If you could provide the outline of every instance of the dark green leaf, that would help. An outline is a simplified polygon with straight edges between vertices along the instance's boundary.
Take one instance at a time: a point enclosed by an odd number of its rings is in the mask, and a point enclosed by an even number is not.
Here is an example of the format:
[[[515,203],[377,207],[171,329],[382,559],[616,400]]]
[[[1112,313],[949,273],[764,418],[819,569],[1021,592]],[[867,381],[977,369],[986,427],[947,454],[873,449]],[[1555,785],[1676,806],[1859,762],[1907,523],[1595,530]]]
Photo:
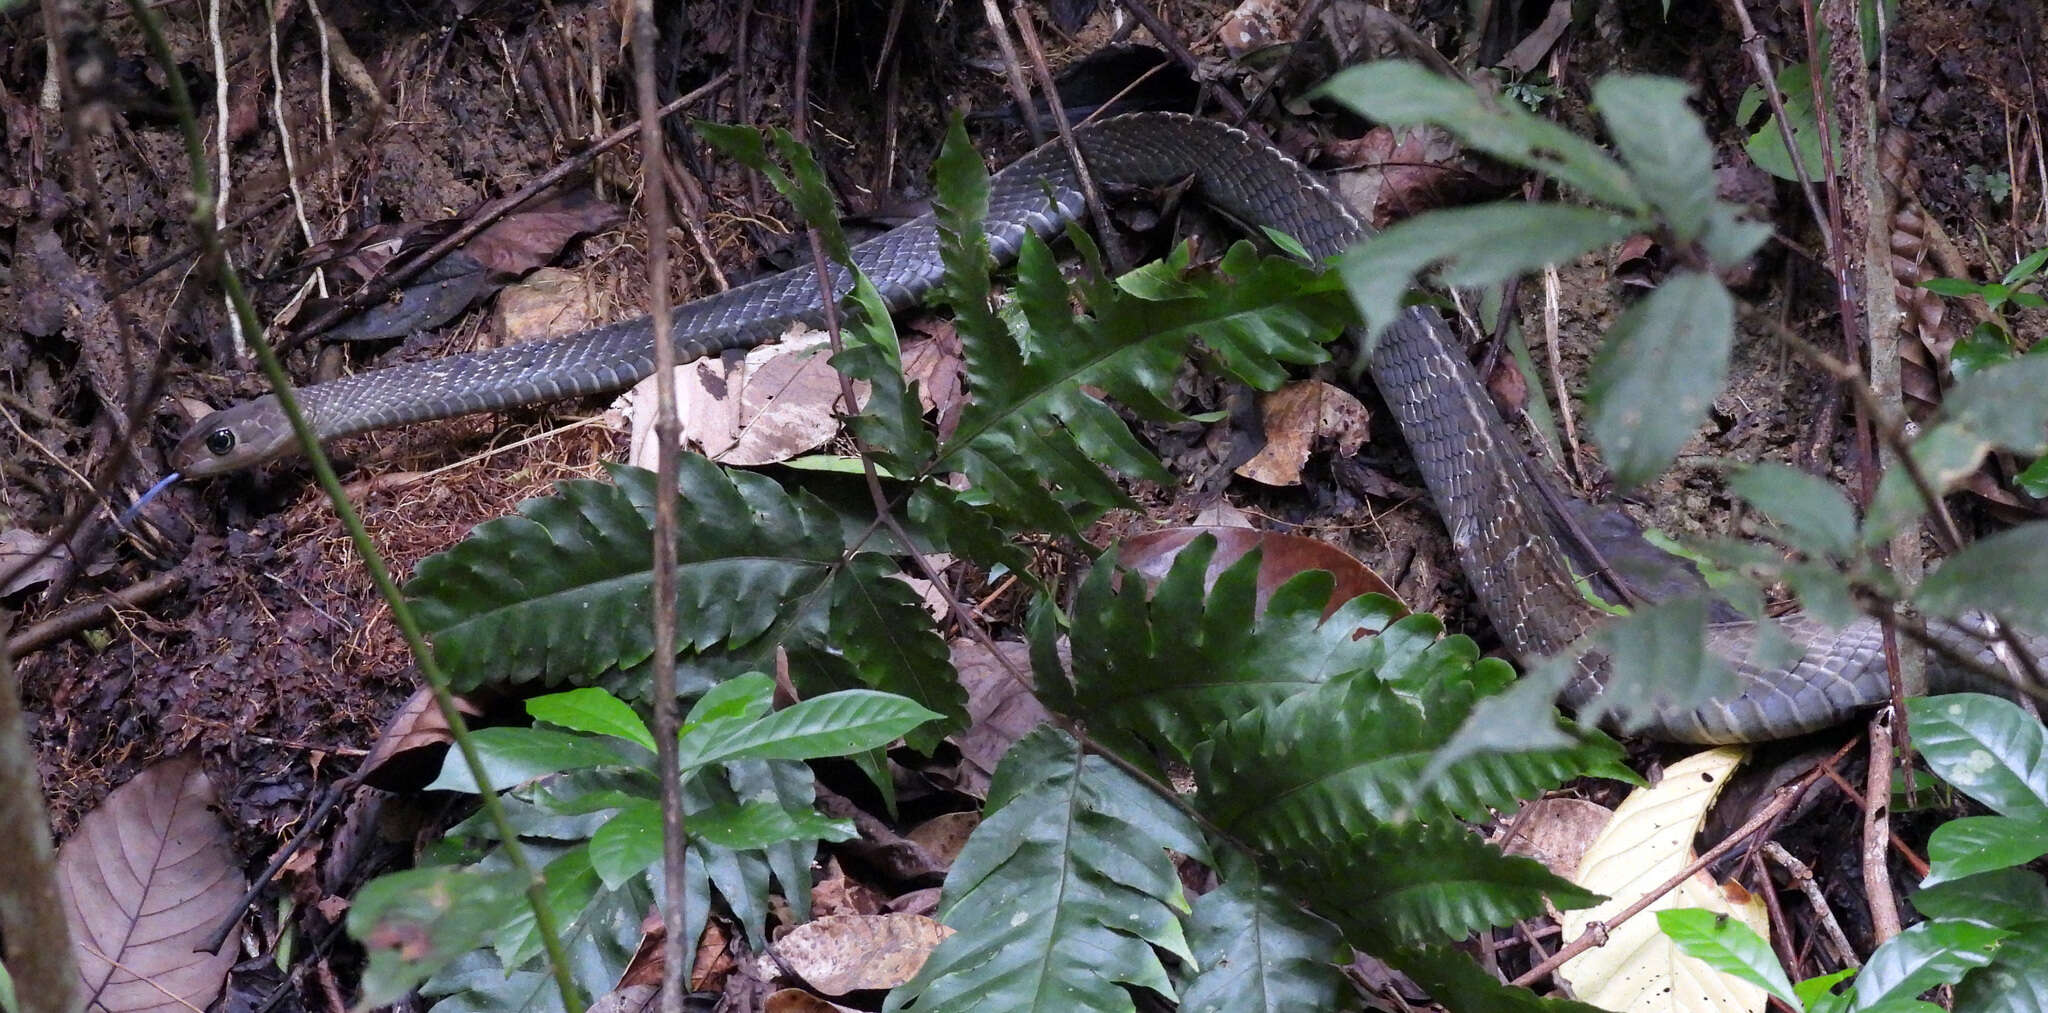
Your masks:
[[[1931,768],[1950,784],[2000,814],[2033,820],[2048,819],[2048,734],[2039,722],[2010,701],[1981,694],[1955,694],[1907,700],[1914,743]]]
[[[1933,886],[1989,871],[2022,865],[2048,853],[2048,818],[2018,818],[2003,816],[1959,817],[1937,827],[1931,836],[1928,847],[1929,874],[1923,881],[1923,886]]]
[[[1729,487],[1783,529],[1791,546],[1813,554],[1846,558],[1856,551],[1856,515],[1846,497],[1831,483],[1815,475],[1774,462],[1764,462],[1744,468],[1729,478]]]
[[[1932,920],[1911,926],[1872,953],[1856,980],[1857,1010],[1868,1010],[1880,1003],[1910,1000],[1936,985],[1957,983],[1968,972],[1991,963],[2002,941],[2013,933],[1968,920]]]
[[[500,791],[541,776],[579,768],[631,764],[614,746],[589,736],[540,728],[495,727],[471,731],[470,738],[480,756],[493,789]],[[460,750],[449,749],[440,774],[428,789],[475,793],[480,791]]]
[[[938,917],[956,931],[933,952],[915,979],[892,991],[884,1008],[896,1011],[913,1002],[918,1013],[950,1011],[1133,1011],[1128,984],[1171,998],[1173,991],[1159,949],[1192,962],[1179,917],[1187,908],[1167,848],[1198,856],[1207,854],[1197,830],[1177,810],[1061,733],[1042,728],[1019,741],[1001,763],[990,790],[989,811],[948,873]]]
[[[1696,908],[1659,910],[1656,915],[1660,927],[1681,952],[1725,974],[1751,983],[1780,998],[1796,1009],[1803,1006],[1795,997],[1792,986],[1770,945],[1746,924],[1722,914]]]
[[[1944,415],[1978,433],[2000,448],[2029,455],[2048,447],[2048,397],[2041,396],[2048,388],[2048,358],[2030,355],[1963,377],[1944,399]]]
[[[524,880],[509,870],[489,871],[477,868],[430,867],[383,875],[365,885],[355,893],[348,911],[348,932],[365,945],[370,961],[363,974],[361,1002],[383,1005],[396,1001],[454,959],[481,946],[524,905]]]
[[[524,501],[519,515],[486,522],[453,549],[423,561],[406,589],[456,689],[465,691],[488,681],[588,682],[593,675],[638,666],[651,656],[653,473],[619,467],[615,485],[583,481],[562,482],[555,496]],[[799,622],[793,604],[822,583],[840,562],[843,544],[837,520],[816,500],[791,496],[765,477],[723,471],[700,456],[685,454],[679,464],[678,533],[678,647],[700,651],[748,643],[777,624]]]
[[[1650,479],[1667,467],[1704,419],[1706,411],[1725,383],[1733,331],[1733,302],[1726,289],[1711,276],[1680,271],[1617,320],[1595,360],[1590,377],[1591,425],[1618,483],[1630,488]]]
[[[1385,599],[1353,599],[1326,621],[1322,618],[1331,582],[1325,574],[1298,576],[1273,594],[1262,613],[1254,609],[1260,555],[1250,553],[1223,572],[1205,594],[1205,577],[1216,542],[1205,534],[1182,550],[1155,592],[1133,574],[1118,575],[1113,554],[1097,561],[1072,603],[1070,628],[1059,629],[1050,602],[1042,604],[1031,627],[1036,678],[1049,706],[1089,720],[1093,728],[1122,742],[1144,741],[1165,747],[1182,760],[1222,721],[1322,683],[1334,674],[1376,664],[1386,646],[1353,636],[1358,629],[1381,630],[1395,619]],[[1060,659],[1056,641],[1064,632],[1071,646],[1068,660]],[[1071,693],[1061,692],[1072,669]]]
[[[588,847],[574,846],[548,861],[541,873],[544,881],[543,900],[553,914],[557,926],[571,926],[579,913],[587,908],[602,886],[592,867]],[[542,950],[534,911],[529,903],[515,907],[503,924],[495,928],[491,944],[503,966],[519,966],[539,955]]]
[[[1586,251],[1621,239],[1636,229],[1636,222],[1605,210],[1548,204],[1499,203],[1441,211],[1400,223],[1342,256],[1339,269],[1367,326],[1368,345],[1404,312],[1403,297],[1423,271],[1440,263],[1438,275],[1446,285],[1482,286],[1494,284],[1548,264],[1570,261]]]
[[[1301,909],[1293,898],[1269,884],[1247,887],[1234,880],[1198,899],[1188,925],[1189,940],[1199,972],[1183,985],[1179,1009],[1186,1013],[1287,1013],[1347,1009],[1351,991],[1336,963],[1350,956],[1336,927]]]
[[[629,705],[602,689],[588,687],[529,699],[526,704],[527,713],[537,721],[544,721],[566,729],[622,738],[640,745],[651,752],[656,749],[656,744],[644,721]]]
[[[1928,918],[1967,918],[2013,930],[2048,917],[2048,884],[2036,872],[2015,868],[2001,868],[1930,886],[1924,884],[1911,898],[1914,907]]]
[[[2028,629],[2048,629],[2048,580],[2015,579],[2016,575],[2048,574],[2048,523],[2034,522],[2000,532],[1973,543],[1941,564],[1923,583],[1915,596],[1917,604],[1930,615],[1957,617],[1979,608]]]
[[[2005,940],[1990,964],[1964,978],[1956,989],[1954,1010],[1958,1013],[2040,1013],[2048,1008],[2048,921],[2037,920],[2020,929],[2017,934]]]
[[[930,754],[947,735],[967,727],[967,693],[957,678],[946,645],[939,636],[931,613],[912,587],[875,565],[856,564],[845,567],[832,584],[831,640],[865,685],[909,699],[944,718],[918,727],[905,737],[912,748]]]
[[[1713,149],[1699,120],[1686,106],[1690,87],[1677,79],[1612,73],[1593,86],[1593,101],[1645,198],[1681,242],[1692,242],[1705,229],[1709,212],[1716,202]]]
[[[2016,477],[2015,484],[2028,495],[2037,498],[2048,498],[2048,456],[2036,460]]]
[[[1539,997],[1526,989],[1503,984],[1498,978],[1475,963],[1472,957],[1448,946],[1406,947],[1386,955],[1388,962],[1413,980],[1445,1009],[1466,1013],[1606,1013],[1597,1007],[1571,1000]]]
[[[1511,102],[1501,102],[1481,95],[1465,82],[1446,79],[1414,63],[1383,61],[1345,69],[1322,86],[1320,93],[1369,118],[1393,126],[1429,123],[1444,128],[1465,144],[1495,158],[1544,173],[1596,200],[1632,214],[1642,214],[1648,207],[1627,172],[1595,144]]]

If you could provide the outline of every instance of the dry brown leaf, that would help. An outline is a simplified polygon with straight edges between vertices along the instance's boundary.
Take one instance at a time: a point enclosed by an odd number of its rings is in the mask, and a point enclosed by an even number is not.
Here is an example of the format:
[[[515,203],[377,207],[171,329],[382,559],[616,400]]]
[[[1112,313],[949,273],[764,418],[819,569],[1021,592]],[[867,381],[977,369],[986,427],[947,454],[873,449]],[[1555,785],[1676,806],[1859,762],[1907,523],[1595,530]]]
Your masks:
[[[640,984],[621,987],[600,997],[586,1009],[586,1013],[652,1013],[659,1008],[659,985]]]
[[[1554,797],[1538,799],[1525,805],[1513,819],[1503,822],[1491,839],[1509,855],[1535,858],[1558,876],[1569,878],[1574,875],[1587,848],[1612,816],[1612,811],[1595,803],[1576,798]],[[1514,829],[1514,836],[1503,840],[1510,827]]]
[[[1163,529],[1126,538],[1117,550],[1119,563],[1154,584],[1164,579],[1180,552],[1200,535],[1211,534],[1217,542],[1205,576],[1205,587],[1210,587],[1221,573],[1255,547],[1262,550],[1255,608],[1263,609],[1272,592],[1301,571],[1314,569],[1330,571],[1336,579],[1323,615],[1327,618],[1345,602],[1361,594],[1376,593],[1398,601],[1396,592],[1360,561],[1330,544],[1303,536],[1233,527],[1200,527],[1188,526]]]
[[[928,820],[909,831],[906,835],[911,841],[922,847],[935,859],[948,869],[964,847],[969,837],[981,821],[981,813],[974,811],[961,811],[941,815]]]
[[[818,876],[811,889],[813,915],[850,914],[878,914],[884,910],[885,899],[872,888],[846,875],[837,858],[829,857],[822,875]]]
[[[829,343],[823,331],[799,331],[784,336],[778,343],[761,345],[737,360],[707,359],[681,365],[677,371],[677,400],[684,442],[723,464],[746,466],[784,461],[822,445],[840,430],[838,374],[829,366]],[[629,392],[633,432],[629,463],[653,468],[653,381],[651,377]],[[867,385],[856,383],[856,397],[865,399]]]
[[[421,789],[436,776],[452,737],[429,689],[421,687],[386,722],[362,764],[365,784],[387,791],[407,791]],[[457,707],[467,720],[477,718],[482,710],[472,701],[458,696]]]
[[[1464,154],[1453,137],[1439,128],[1427,126],[1403,128],[1398,138],[1392,129],[1380,125],[1354,141],[1331,142],[1326,151],[1327,159],[1356,167],[1332,177],[1340,193],[1350,206],[1361,211],[1376,226],[1385,227],[1388,223],[1441,204],[1465,175]]]
[[[839,997],[853,991],[891,988],[913,978],[937,944],[953,931],[930,918],[909,914],[825,916],[799,926],[772,945],[780,962],[818,992]]]
[[[1369,413],[1358,399],[1342,389],[1320,381],[1305,381],[1260,397],[1260,408],[1267,444],[1254,456],[1236,469],[1237,474],[1272,486],[1300,485],[1302,469],[1317,442],[1332,441],[1338,455],[1353,456],[1369,437]]]
[[[195,756],[189,754],[152,765],[113,793],[85,817],[58,853],[59,883],[71,929],[78,970],[92,1008],[110,1013],[183,1013],[208,1007],[219,993],[236,956],[232,933],[217,953],[194,952],[236,910],[246,886],[232,849],[228,829],[215,812],[219,799]]]
[[[47,583],[62,574],[70,555],[68,547],[60,545],[36,562],[13,575],[4,586],[0,586],[0,598],[10,597],[18,592]],[[0,532],[0,574],[10,573],[40,551],[46,543],[45,537],[29,530],[16,528]]]
[[[580,234],[603,231],[624,219],[620,209],[595,198],[588,190],[571,190],[527,206],[504,217],[467,242],[461,249],[485,267],[505,274],[521,274],[552,261],[570,240]]]
[[[508,345],[546,339],[590,329],[599,325],[600,297],[590,278],[578,273],[557,268],[542,268],[518,283],[500,290],[495,305],[495,329]]]
[[[949,644],[952,662],[967,693],[968,728],[953,737],[962,757],[955,787],[976,798],[984,797],[993,773],[1001,758],[1018,739],[1051,718],[1047,710],[989,652],[976,642],[962,637]],[[1004,659],[1028,678],[1031,672],[1029,645],[1020,642],[1003,642],[998,645]]]

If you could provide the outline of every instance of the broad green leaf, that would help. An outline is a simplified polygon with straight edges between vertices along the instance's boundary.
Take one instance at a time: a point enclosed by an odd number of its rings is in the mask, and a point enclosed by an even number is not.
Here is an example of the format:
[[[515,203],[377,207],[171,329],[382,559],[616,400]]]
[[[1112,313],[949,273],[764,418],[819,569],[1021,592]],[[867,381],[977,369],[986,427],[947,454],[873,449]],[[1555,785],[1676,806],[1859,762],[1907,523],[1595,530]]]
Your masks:
[[[1721,972],[1751,982],[1783,1000],[1796,1009],[1803,1006],[1795,997],[1792,986],[1769,943],[1741,921],[1698,908],[1657,910],[1658,925],[1683,953]]]
[[[1276,877],[1297,897],[1310,898],[1318,911],[1337,923],[1353,946],[1383,953],[1393,946],[1438,944],[1464,938],[1471,933],[1543,913],[1546,902],[1558,908],[1586,907],[1602,899],[1555,875],[1532,859],[1506,855],[1454,820],[1435,827],[1412,823],[1395,826],[1368,824],[1338,840],[1289,842],[1280,848],[1260,843],[1281,857]]]
[[[1498,203],[1435,212],[1399,223],[1343,255],[1338,267],[1366,324],[1368,348],[1404,311],[1403,297],[1424,271],[1437,264],[1440,279],[1450,286],[1482,286],[1494,284],[1548,264],[1570,261],[1583,253],[1625,237],[1638,227],[1630,219],[1605,210],[1550,204]]]
[[[1914,597],[1920,608],[1931,615],[1959,617],[1976,608],[2028,629],[2048,630],[2048,580],[2015,579],[2016,575],[2048,574],[2048,523],[2026,523],[1978,540],[1947,560],[1924,581]]]
[[[1954,1009],[1959,1013],[2037,1013],[2048,1008],[2048,921],[2037,920],[2018,929],[2017,933],[2003,942],[1991,963],[1965,977],[1956,989]]]
[[[1590,422],[1610,469],[1623,487],[1640,485],[1665,469],[1705,418],[1705,412],[1725,384],[1733,332],[1733,302],[1726,289],[1710,275],[1680,271],[1617,320],[1596,358],[1589,379]]]
[[[767,714],[772,706],[774,678],[762,673],[749,673],[724,680],[699,697],[685,717],[679,729],[679,735],[687,735],[698,726],[714,721],[731,720],[752,720]]]
[[[1479,752],[1455,761],[1419,793],[1415,787],[1421,774],[1472,713],[1478,702],[1501,692],[1514,682],[1512,670],[1494,660],[1480,661],[1470,640],[1454,637],[1250,711],[1219,726],[1192,759],[1205,812],[1222,827],[1259,846],[1282,850],[1297,843],[1338,841],[1404,814],[1435,823],[1454,816],[1470,818],[1536,795],[1588,770],[1615,767],[1620,748],[1603,735],[1586,735],[1563,747],[1536,746],[1509,752]],[[1427,617],[1410,617],[1390,628],[1389,635],[1436,627]]]
[[[585,481],[563,482],[554,496],[526,500],[517,515],[486,522],[454,548],[423,561],[406,589],[456,689],[466,691],[486,682],[588,683],[594,675],[638,666],[651,656],[653,474],[638,469],[616,468],[616,485]],[[839,565],[844,546],[837,519],[815,499],[791,496],[763,476],[725,472],[699,456],[685,454],[680,460],[677,535],[679,649],[701,651],[745,645],[778,624],[803,629],[805,612],[794,607]]]
[[[1823,160],[1810,68],[1802,62],[1789,65],[1780,71],[1776,83],[1782,97],[1782,104],[1809,180],[1820,180],[1827,175],[1827,166]],[[1783,133],[1776,122],[1767,118],[1744,146],[1756,166],[1782,179],[1798,181],[1799,175],[1783,139]],[[1760,85],[1751,85],[1739,102],[1736,118],[1739,123],[1750,123],[1766,106],[1765,96]],[[1839,123],[1830,123],[1834,150],[1840,151]]]
[[[362,886],[352,899],[347,918],[349,933],[365,946],[370,959],[362,978],[362,1003],[381,1005],[395,1002],[451,961],[480,947],[524,905],[524,880],[509,870],[488,871],[480,868],[428,867],[383,875]]]
[[[1710,210],[1716,202],[1713,149],[1700,122],[1685,104],[1691,87],[1677,79],[1615,73],[1599,80],[1593,87],[1593,102],[1643,195],[1681,242],[1692,242],[1704,231]]]
[[[1180,1008],[1183,1013],[1288,1013],[1345,1008],[1351,991],[1337,965],[1350,956],[1338,930],[1328,922],[1301,909],[1293,898],[1270,884],[1246,886],[1234,880],[1198,899],[1188,924],[1188,939],[1199,971],[1183,983]]]
[[[639,744],[651,752],[656,749],[656,743],[644,720],[628,705],[603,689],[587,687],[539,697],[526,701],[526,711],[532,718],[571,730],[618,737]]]
[[[849,820],[832,819],[812,811],[795,812],[771,802],[749,801],[736,805],[716,805],[687,814],[683,832],[691,840],[730,850],[760,850],[785,841],[800,840],[846,841],[858,835]],[[659,802],[642,799],[625,806],[591,838],[590,861],[607,886],[616,886],[662,861],[663,835]]]
[[[1021,739],[1003,759],[990,790],[989,811],[948,873],[938,917],[956,932],[935,949],[915,979],[891,992],[883,1009],[897,1011],[914,1002],[918,1013],[953,1011],[1136,1011],[1126,984],[1175,998],[1161,950],[1189,964],[1193,959],[1180,924],[1188,907],[1166,848],[1199,857],[1208,854],[1195,827],[1177,810],[1061,733],[1042,728]]]
[[[1920,283],[1920,287],[1946,297],[1963,297],[1981,294],[1983,288],[1981,284],[1968,279],[1943,277],[1924,280]]]
[[[1910,898],[1915,909],[1930,918],[1967,918],[2013,930],[2048,918],[2048,885],[2037,872],[2016,868],[2000,868],[1934,885],[1923,884]]]
[[[1968,920],[1933,920],[1911,926],[1872,953],[1856,980],[1856,1011],[1870,1010],[1882,1003],[1910,1000],[1936,985],[1957,983],[1968,971],[1988,965],[2011,932]]]
[[[2026,864],[2048,852],[2048,817],[2020,818],[2001,816],[1979,816],[1954,819],[1936,828],[1929,840],[1928,857],[1931,870],[1922,886],[1932,886],[1980,873]]]
[[[684,771],[739,758],[798,760],[845,755],[888,744],[920,724],[939,716],[914,702],[892,694],[863,690],[848,690],[803,701],[754,721],[729,719],[704,723],[680,741],[679,762]]]
[[[1983,694],[1953,694],[1907,700],[1914,742],[1931,769],[1951,785],[2000,814],[2033,820],[2048,819],[2048,734],[2038,721],[2010,701]]]
[[[469,735],[482,760],[486,774],[494,790],[501,791],[537,777],[582,768],[631,764],[614,746],[590,736],[541,728],[498,727],[475,730]],[[460,750],[450,748],[443,762],[442,771],[428,789],[476,793],[480,791]]]
[[[2048,457],[2043,457],[2036,460],[2016,477],[2015,485],[2031,496],[2038,498],[2048,498]]]
[[[2022,284],[2042,270],[2044,264],[2048,264],[2048,247],[2044,247],[2018,262],[2001,279],[2002,283],[2009,286]]]
[[[603,886],[593,869],[588,846],[574,846],[549,860],[541,871],[544,882],[544,902],[553,914],[557,925],[565,928],[573,925],[578,914],[586,909]],[[514,908],[503,924],[495,928],[491,944],[503,966],[518,967],[539,955],[543,948],[538,932],[535,913],[528,903]]]
[[[1958,485],[1977,469],[1994,447],[1984,436],[1963,424],[1950,421],[1939,423],[1924,431],[1910,446],[1911,457],[1938,493],[1944,493]],[[1862,537],[1866,545],[1879,545],[1924,514],[1929,507],[1903,467],[1893,466],[1882,477],[1867,514]]]
[[[1613,715],[1624,730],[1661,726],[1664,716],[1687,711],[1702,701],[1729,696],[1738,690],[1727,663],[1707,648],[1703,632],[1710,614],[1706,598],[1686,596],[1634,609],[1630,614],[1603,625],[1594,636],[1595,648],[1604,653],[1609,674],[1604,691],[1590,700],[1571,700],[1581,721],[1597,725]]]
[[[2048,446],[2048,398],[2041,395],[2048,390],[2048,357],[2029,355],[1963,377],[1944,398],[1944,416],[1970,428],[2000,448],[2033,455]]]
[[[1546,174],[1602,203],[1639,216],[1648,209],[1631,176],[1597,145],[1515,104],[1484,97],[1465,82],[1446,79],[1412,62],[1382,61],[1349,68],[1335,75],[1318,90],[1320,95],[1333,99],[1370,119],[1393,126],[1431,124],[1444,128],[1468,146],[1496,158]]]
[[[1774,462],[1763,462],[1742,469],[1729,478],[1729,487],[1758,509],[1783,530],[1790,545],[1810,553],[1845,558],[1856,550],[1856,518],[1854,509],[1837,487],[1818,476]]]
[[[1812,1013],[1833,1013],[1837,1010],[1846,1010],[1853,999],[1853,988],[1847,996],[1837,996],[1834,991],[1835,986],[1857,972],[1858,968],[1845,968],[1829,974],[1806,979],[1795,984],[1794,991],[1800,1002],[1796,1008],[1805,1009]]]

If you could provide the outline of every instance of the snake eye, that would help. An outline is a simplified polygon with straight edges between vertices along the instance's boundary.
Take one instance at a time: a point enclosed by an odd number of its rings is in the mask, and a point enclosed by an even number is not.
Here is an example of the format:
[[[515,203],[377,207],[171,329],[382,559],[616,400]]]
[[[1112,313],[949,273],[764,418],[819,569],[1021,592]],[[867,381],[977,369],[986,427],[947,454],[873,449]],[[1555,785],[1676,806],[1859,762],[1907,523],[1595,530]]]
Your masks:
[[[235,434],[230,428],[222,427],[214,430],[207,434],[205,445],[208,451],[215,456],[225,456],[235,448],[237,441]]]

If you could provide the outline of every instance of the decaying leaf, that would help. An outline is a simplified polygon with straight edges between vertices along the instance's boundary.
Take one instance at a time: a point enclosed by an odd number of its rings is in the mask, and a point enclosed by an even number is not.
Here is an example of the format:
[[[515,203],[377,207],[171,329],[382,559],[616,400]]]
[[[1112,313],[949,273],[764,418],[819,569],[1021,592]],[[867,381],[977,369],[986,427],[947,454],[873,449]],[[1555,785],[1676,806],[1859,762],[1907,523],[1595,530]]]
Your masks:
[[[1557,875],[1570,879],[1575,874],[1587,850],[1613,816],[1611,811],[1595,803],[1581,799],[1564,797],[1547,797],[1529,802],[1510,820],[1504,822],[1490,838],[1507,854],[1535,858]]]
[[[214,811],[219,799],[195,756],[187,754],[150,767],[110,795],[81,821],[77,830],[58,852],[59,886],[71,928],[76,962],[91,1008],[112,1013],[182,1013],[207,1008],[218,995],[236,955],[232,933],[217,953],[194,952],[236,909],[246,885],[233,852],[227,827]]]
[[[1625,923],[1610,927],[1607,943],[1568,961],[1560,971],[1580,1000],[1615,1011],[1679,1010],[1762,1011],[1768,998],[1761,988],[1722,973],[1683,953],[1659,930],[1654,912],[1666,909],[1701,908],[1739,919],[1768,938],[1768,919],[1760,900],[1735,886],[1726,889],[1702,871]],[[1679,872],[1695,858],[1691,843],[1715,798],[1745,754],[1731,746],[1696,754],[1669,767],[1657,787],[1632,792],[1582,858],[1576,884],[1612,898],[1598,907],[1567,912],[1563,925],[1566,938],[1576,938],[1593,922],[1606,920]]]
[[[954,738],[962,756],[956,788],[976,797],[984,796],[996,766],[1012,745],[1050,717],[1026,686],[976,642],[962,637],[949,644],[952,662],[968,695],[969,727]],[[1016,641],[998,645],[1009,665],[1029,678],[1032,671],[1028,645]]]
[[[1369,438],[1369,414],[1358,398],[1331,384],[1312,380],[1290,385],[1260,398],[1260,408],[1267,444],[1254,456],[1236,469],[1236,474],[1272,486],[1300,485],[1303,467],[1318,442],[1329,441],[1340,456],[1352,456]]]
[[[361,766],[367,785],[387,791],[417,790],[434,780],[452,737],[429,689],[422,687],[414,692],[384,725]],[[457,709],[468,719],[474,719],[482,713],[473,701],[458,696]]]
[[[922,847],[945,866],[949,867],[965,845],[967,840],[981,821],[981,814],[974,811],[960,811],[937,816],[910,830],[906,835],[912,841]]]
[[[750,466],[784,461],[819,447],[839,431],[841,413],[839,377],[831,367],[828,338],[823,332],[807,331],[785,335],[779,342],[758,346],[736,362],[725,359],[704,359],[677,367],[677,404],[684,444],[725,465]],[[633,440],[629,463],[653,468],[653,382],[651,377],[632,391]],[[866,383],[855,383],[856,397],[866,397]]]
[[[826,916],[798,926],[773,945],[780,962],[819,992],[837,997],[853,991],[891,988],[912,978],[923,965],[930,953],[952,930],[927,917],[907,914]]]
[[[509,344],[541,340],[586,330],[600,325],[600,296],[590,276],[557,268],[543,268],[499,292],[494,312],[497,333]]]

